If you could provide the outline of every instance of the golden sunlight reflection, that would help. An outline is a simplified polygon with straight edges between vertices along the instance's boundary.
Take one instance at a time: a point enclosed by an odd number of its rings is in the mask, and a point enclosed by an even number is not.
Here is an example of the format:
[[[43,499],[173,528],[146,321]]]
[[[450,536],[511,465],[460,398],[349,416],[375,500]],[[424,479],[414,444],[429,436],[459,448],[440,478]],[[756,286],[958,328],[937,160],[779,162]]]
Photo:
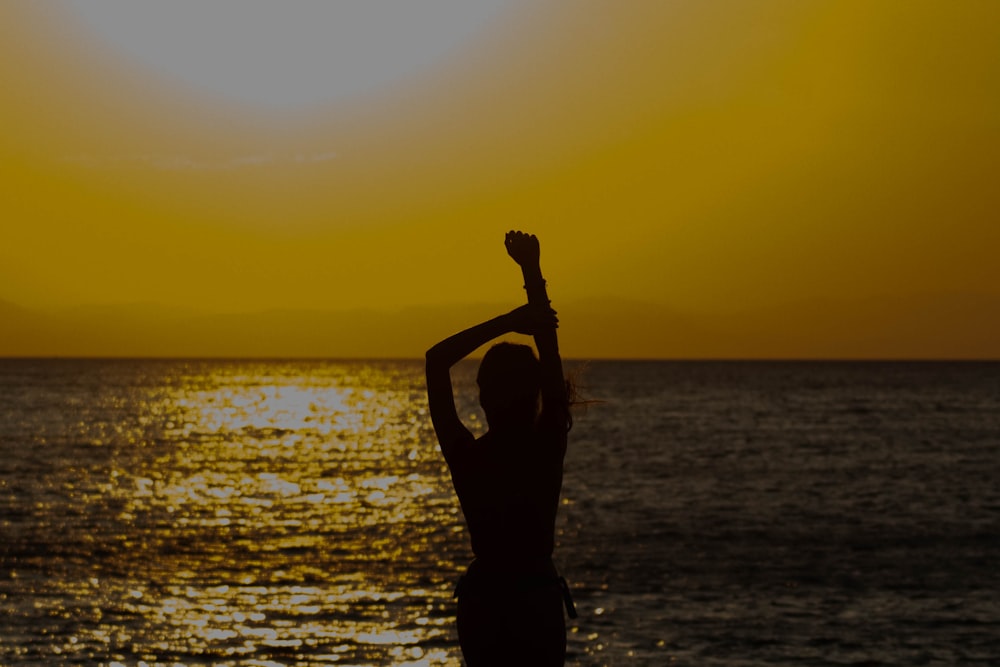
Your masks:
[[[262,376],[235,366],[213,367],[210,374],[196,366],[169,391],[147,407],[139,442],[123,456],[114,475],[120,504],[118,520],[126,525],[123,558],[149,571],[144,582],[115,590],[96,577],[94,587],[119,598],[128,613],[143,617],[158,634],[154,645],[162,658],[197,643],[219,664],[266,659],[282,665],[323,663],[457,665],[450,607],[455,576],[466,558],[460,515],[430,433],[420,368],[388,364],[377,373],[373,364],[356,366],[362,373],[303,370],[292,363],[286,375]]]

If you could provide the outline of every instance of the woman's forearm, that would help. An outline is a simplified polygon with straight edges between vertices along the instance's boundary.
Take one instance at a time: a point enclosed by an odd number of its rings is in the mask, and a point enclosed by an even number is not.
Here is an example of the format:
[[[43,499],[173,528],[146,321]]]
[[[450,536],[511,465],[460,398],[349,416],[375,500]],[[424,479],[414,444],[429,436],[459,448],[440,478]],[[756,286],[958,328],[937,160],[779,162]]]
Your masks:
[[[483,345],[494,339],[512,331],[509,314],[504,314],[455,334],[433,346],[426,354],[428,362],[432,362],[450,367]]]
[[[538,351],[542,374],[542,394],[552,400],[561,402],[566,400],[566,391],[556,329],[546,327],[535,333],[534,338]],[[545,283],[538,263],[522,265],[522,273],[529,304],[539,310],[549,310],[550,304]]]
[[[540,265],[535,264],[522,267],[522,274],[529,304],[539,310],[549,310],[550,302],[547,293],[546,284],[541,272]],[[558,346],[555,328],[543,330],[534,336],[541,356],[547,353],[553,353],[558,357]]]

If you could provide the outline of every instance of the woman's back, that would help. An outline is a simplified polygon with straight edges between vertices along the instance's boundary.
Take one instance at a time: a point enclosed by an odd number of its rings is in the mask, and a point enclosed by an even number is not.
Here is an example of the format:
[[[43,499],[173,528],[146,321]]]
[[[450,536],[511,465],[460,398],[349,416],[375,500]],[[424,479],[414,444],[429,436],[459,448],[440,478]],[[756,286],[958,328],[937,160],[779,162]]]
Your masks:
[[[518,437],[505,437],[489,433],[470,443],[449,461],[454,485],[470,532],[472,549],[477,559],[492,570],[514,573],[536,571],[551,559],[554,546],[555,521],[561,488],[565,437],[555,443],[551,434],[533,431]]]

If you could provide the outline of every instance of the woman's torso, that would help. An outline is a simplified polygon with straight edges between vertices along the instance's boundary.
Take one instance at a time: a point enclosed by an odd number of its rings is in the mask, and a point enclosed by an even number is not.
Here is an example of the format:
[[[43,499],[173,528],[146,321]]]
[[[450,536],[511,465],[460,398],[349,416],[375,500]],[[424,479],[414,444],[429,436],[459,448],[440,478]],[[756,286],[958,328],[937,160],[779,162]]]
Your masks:
[[[465,446],[461,456],[451,462],[452,479],[469,528],[473,551],[480,567],[498,572],[515,573],[540,573],[549,571],[554,544],[555,521],[561,488],[565,440],[536,430],[518,437],[502,437],[490,432]]]

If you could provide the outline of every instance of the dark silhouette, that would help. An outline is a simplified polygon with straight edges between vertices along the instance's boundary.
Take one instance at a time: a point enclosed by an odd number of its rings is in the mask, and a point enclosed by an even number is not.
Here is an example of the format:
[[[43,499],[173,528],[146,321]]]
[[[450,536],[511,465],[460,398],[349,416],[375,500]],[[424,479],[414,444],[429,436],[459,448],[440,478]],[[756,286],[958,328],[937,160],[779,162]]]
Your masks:
[[[475,559],[458,585],[458,634],[467,665],[564,665],[566,646],[566,628],[562,605],[575,617],[569,590],[552,562],[555,522],[560,493],[570,419],[568,391],[558,350],[555,311],[551,309],[539,263],[539,244],[536,236],[510,231],[505,238],[506,251],[522,268],[528,304],[452,336],[432,347],[426,354],[427,387],[432,421],[469,529]],[[455,407],[449,368],[488,341],[511,332],[533,335],[539,356],[528,346],[499,342],[485,354],[477,374],[481,404],[486,416],[489,431],[476,440],[461,422]]]

